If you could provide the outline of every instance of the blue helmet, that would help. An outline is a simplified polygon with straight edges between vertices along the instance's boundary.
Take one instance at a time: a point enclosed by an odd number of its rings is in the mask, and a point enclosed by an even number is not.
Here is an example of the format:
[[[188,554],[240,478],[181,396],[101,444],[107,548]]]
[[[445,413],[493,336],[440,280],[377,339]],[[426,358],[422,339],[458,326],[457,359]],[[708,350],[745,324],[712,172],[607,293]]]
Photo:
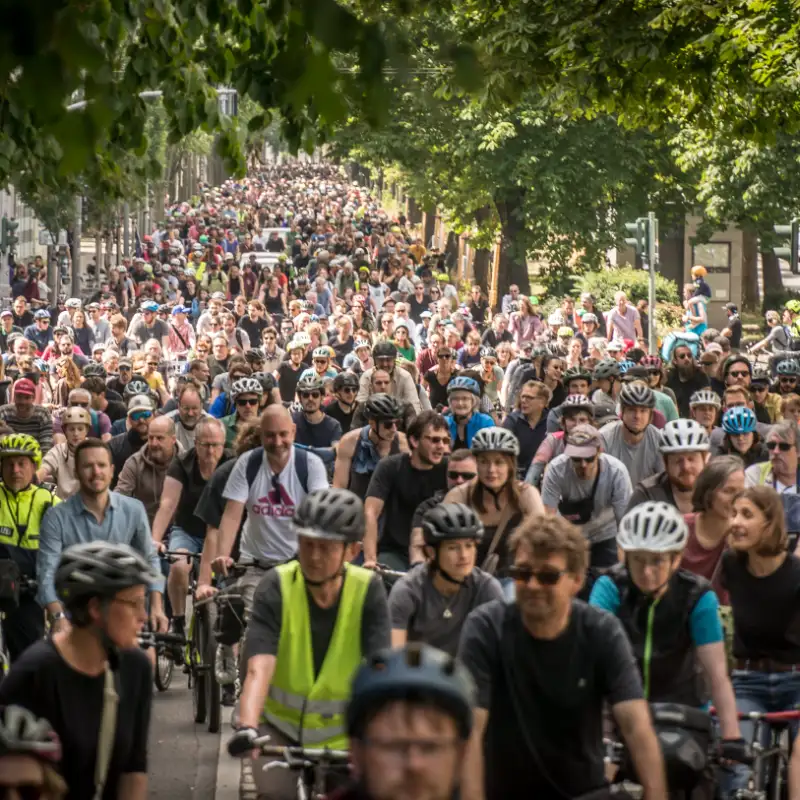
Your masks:
[[[459,376],[452,379],[447,386],[447,391],[448,397],[452,392],[459,391],[466,391],[480,398],[481,393],[479,384],[475,379],[463,376]]]
[[[754,412],[750,408],[740,406],[728,409],[722,416],[722,425],[723,429],[727,434],[736,435],[756,432],[756,417]]]
[[[627,371],[633,367],[637,366],[636,363],[630,360],[622,360],[618,365],[619,374],[624,375]]]

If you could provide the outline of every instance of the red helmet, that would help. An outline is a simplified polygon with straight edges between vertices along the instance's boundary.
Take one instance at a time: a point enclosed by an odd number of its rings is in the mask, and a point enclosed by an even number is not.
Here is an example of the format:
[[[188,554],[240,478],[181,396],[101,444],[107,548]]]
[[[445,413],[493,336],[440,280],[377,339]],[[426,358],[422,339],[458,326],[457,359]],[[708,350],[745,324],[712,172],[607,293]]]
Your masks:
[[[663,369],[663,364],[662,359],[656,355],[647,355],[641,360],[640,364],[645,367],[649,369]]]

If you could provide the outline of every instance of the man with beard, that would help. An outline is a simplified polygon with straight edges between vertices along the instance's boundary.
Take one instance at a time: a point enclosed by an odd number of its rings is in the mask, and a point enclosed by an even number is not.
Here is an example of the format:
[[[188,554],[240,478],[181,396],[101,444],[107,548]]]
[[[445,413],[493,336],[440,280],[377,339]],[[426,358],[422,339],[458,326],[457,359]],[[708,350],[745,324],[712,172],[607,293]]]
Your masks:
[[[656,501],[665,502],[675,506],[684,514],[691,513],[693,509],[692,497],[695,481],[709,459],[710,451],[709,437],[704,427],[692,419],[680,419],[669,422],[661,432],[660,452],[663,458],[665,470],[642,481],[635,487],[628,508],[630,509],[639,504],[648,501]]]
[[[54,577],[62,552],[73,545],[86,542],[97,541],[129,545],[146,559],[157,574],[161,572],[159,557],[153,543],[145,509],[139,500],[109,491],[115,468],[109,445],[97,439],[89,438],[79,443],[75,451],[75,466],[80,490],[67,500],[51,509],[45,516],[41,525],[37,571],[39,586],[38,600],[49,614],[52,632],[56,632],[68,623],[62,606],[56,595]],[[163,580],[150,587],[150,621],[155,631],[163,632],[167,630],[168,622],[163,610]]]
[[[477,683],[478,692],[473,729],[468,749],[461,795],[464,800],[509,797],[577,797],[606,786],[604,770],[603,709],[608,704],[648,800],[667,797],[663,760],[630,643],[618,618],[574,600],[583,583],[588,563],[588,549],[583,533],[560,516],[537,516],[525,519],[510,539],[516,595],[515,602],[493,601],[478,608],[467,619],[461,637],[459,655]]]
[[[146,445],[127,460],[120,474],[116,488],[117,493],[131,497],[135,497],[144,503],[149,523],[152,526],[161,501],[167,471],[175,456],[183,453],[183,448],[177,444],[174,421],[162,416],[154,418],[149,426]]]
[[[691,348],[686,344],[679,343],[673,349],[671,358],[673,366],[667,381],[667,387],[673,391],[677,400],[678,410],[681,417],[686,418],[690,417],[690,399],[695,392],[709,387],[709,378],[696,366]]]
[[[660,443],[660,434],[653,424],[655,397],[653,390],[641,381],[624,384],[618,397],[620,409],[620,421],[604,425],[600,434],[604,443],[604,452],[620,460],[628,470],[631,483],[635,484],[663,470],[663,461],[658,451]]]
[[[361,374],[359,391],[356,400],[359,404],[365,402],[372,392],[371,380],[373,372],[377,370],[383,370],[389,373],[390,383],[388,389],[383,390],[390,394],[404,405],[410,405],[417,414],[421,409],[419,395],[413,379],[404,369],[396,369],[397,348],[390,341],[377,342],[373,349],[374,367],[366,370]]]
[[[295,441],[304,446],[316,449],[329,449],[342,438],[342,429],[338,421],[327,415],[321,408],[322,398],[324,394],[324,382],[322,378],[314,374],[305,374],[298,383],[297,392],[303,411],[294,412],[293,419],[296,426],[296,434]],[[324,461],[333,461],[333,453],[324,455],[320,454]]]
[[[146,443],[149,426],[154,416],[154,405],[152,400],[147,394],[135,395],[129,400],[127,418],[129,426],[127,430],[114,436],[108,443],[112,457],[114,468],[114,484],[128,459],[141,449]]]
[[[89,363],[89,359],[83,355],[75,352],[75,345],[74,340],[69,332],[65,332],[58,337],[55,333],[54,345],[57,341],[57,348],[59,356],[65,356],[70,358],[77,367],[81,370]],[[52,363],[52,370],[55,371],[55,360]]]
[[[248,615],[256,588],[265,572],[295,556],[298,538],[290,523],[298,505],[308,494],[328,486],[324,465],[315,454],[294,447],[295,427],[288,409],[276,404],[266,408],[261,417],[261,436],[263,446],[242,455],[234,467],[222,494],[227,503],[219,526],[218,546],[216,550],[215,569],[225,574],[233,562],[230,556],[243,514],[248,511],[240,542],[240,557],[256,563],[247,568],[238,585]]]
[[[196,427],[203,417],[210,416],[203,410],[202,391],[201,386],[191,376],[185,376],[178,386],[176,394],[177,408],[163,415],[174,422],[177,441],[183,448],[187,450],[195,446],[195,435]]]
[[[364,564],[370,568],[381,562],[392,569],[406,571],[409,567],[409,548],[413,515],[419,504],[437,491],[446,487],[447,463],[446,454],[450,445],[450,432],[445,418],[430,410],[416,417],[406,431],[411,453],[400,453],[381,459],[373,474],[368,487],[365,500],[366,530],[364,541]],[[379,549],[379,528],[382,535]]]
[[[343,434],[347,434],[351,430],[355,407],[355,399],[359,386],[359,378],[354,373],[347,371],[338,374],[333,381],[333,391],[334,397],[332,401],[324,406],[324,411],[328,416],[339,422]]]

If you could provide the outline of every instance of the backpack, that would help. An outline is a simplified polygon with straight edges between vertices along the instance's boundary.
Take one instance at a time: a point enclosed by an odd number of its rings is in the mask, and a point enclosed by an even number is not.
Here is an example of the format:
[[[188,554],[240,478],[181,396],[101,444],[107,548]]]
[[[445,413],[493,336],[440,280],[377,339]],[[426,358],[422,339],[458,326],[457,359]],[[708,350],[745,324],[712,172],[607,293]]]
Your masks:
[[[305,493],[308,494],[308,479],[309,475],[308,462],[308,455],[307,451],[296,446],[294,447],[295,457],[295,468],[298,479]],[[258,447],[249,453],[246,468],[246,477],[249,490],[251,489],[261,467],[264,453],[264,447]]]

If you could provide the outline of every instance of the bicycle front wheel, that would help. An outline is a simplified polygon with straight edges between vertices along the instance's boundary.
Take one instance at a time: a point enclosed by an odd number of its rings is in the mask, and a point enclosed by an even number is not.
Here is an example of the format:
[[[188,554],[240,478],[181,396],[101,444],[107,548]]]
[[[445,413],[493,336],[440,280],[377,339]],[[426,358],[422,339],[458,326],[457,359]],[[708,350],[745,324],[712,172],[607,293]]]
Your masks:
[[[156,662],[154,674],[154,682],[157,688],[161,692],[166,691],[171,684],[174,668],[174,660],[167,646],[156,645]]]
[[[204,668],[203,657],[208,639],[208,628],[206,619],[204,614],[195,611],[193,615],[192,626],[191,643],[189,648],[190,662],[189,668],[192,676],[192,693],[193,699],[194,721],[199,724],[203,724],[206,720],[207,712],[207,673]]]
[[[208,730],[212,733],[219,732],[221,724],[221,690],[215,674],[216,651],[217,646],[210,620],[210,611],[208,605],[202,612],[208,632],[203,655],[203,664],[207,690],[208,720]]]

